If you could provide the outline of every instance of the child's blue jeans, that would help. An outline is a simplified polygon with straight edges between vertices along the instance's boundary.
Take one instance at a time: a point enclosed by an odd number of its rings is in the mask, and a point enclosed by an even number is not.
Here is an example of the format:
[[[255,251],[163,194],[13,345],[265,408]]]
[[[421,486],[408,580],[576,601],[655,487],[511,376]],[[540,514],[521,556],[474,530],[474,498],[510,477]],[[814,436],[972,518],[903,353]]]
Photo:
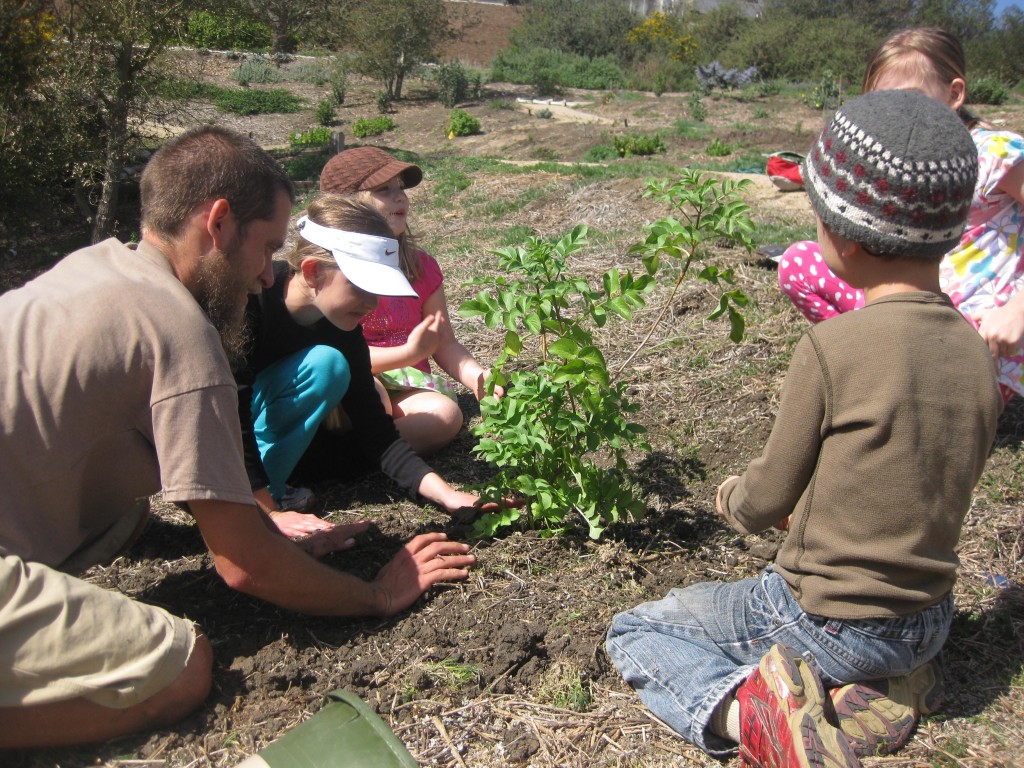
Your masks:
[[[754,671],[763,655],[776,643],[790,645],[812,662],[826,687],[906,674],[937,655],[946,639],[952,619],[952,595],[919,613],[895,619],[839,620],[810,615],[802,610],[782,577],[770,567],[757,577],[730,583],[709,582],[671,590],[663,600],[645,603],[614,617],[606,645],[610,658],[628,683],[633,686],[646,706],[685,738],[711,754],[723,756],[737,746],[706,730],[715,707]]]
[[[340,351],[330,346],[316,345],[283,358],[261,371],[254,380],[251,409],[256,439],[268,478],[270,494],[278,500],[285,494],[285,484],[309,446],[320,424],[340,403],[350,384],[351,374],[348,362]]]

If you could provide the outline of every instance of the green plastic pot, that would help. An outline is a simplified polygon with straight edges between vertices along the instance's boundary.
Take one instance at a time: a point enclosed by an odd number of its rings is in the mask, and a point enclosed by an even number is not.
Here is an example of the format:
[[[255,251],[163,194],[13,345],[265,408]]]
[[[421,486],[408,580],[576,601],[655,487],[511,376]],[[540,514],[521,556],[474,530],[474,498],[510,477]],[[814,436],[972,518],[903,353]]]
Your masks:
[[[351,768],[416,768],[417,764],[403,744],[384,721],[360,697],[349,691],[337,690],[326,695],[324,705],[318,713],[236,767],[241,768]]]

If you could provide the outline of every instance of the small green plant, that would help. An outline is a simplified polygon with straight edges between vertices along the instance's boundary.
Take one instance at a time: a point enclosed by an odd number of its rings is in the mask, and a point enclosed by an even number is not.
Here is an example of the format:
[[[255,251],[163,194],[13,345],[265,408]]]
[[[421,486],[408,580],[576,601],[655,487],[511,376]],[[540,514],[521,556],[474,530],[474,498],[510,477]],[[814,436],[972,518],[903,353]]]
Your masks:
[[[547,108],[542,108],[535,113],[537,118],[544,119],[550,119],[554,116],[551,110]]]
[[[815,86],[810,95],[804,99],[806,105],[812,109],[821,110],[833,110],[837,108],[843,103],[841,82],[831,70],[825,70],[819,82]]]
[[[626,396],[627,384],[616,380],[651,339],[694,262],[702,265],[697,278],[717,287],[733,283],[733,270],[720,268],[708,257],[709,242],[724,242],[752,249],[750,211],[738,194],[752,182],[711,179],[686,168],[680,181],[648,180],[644,195],[668,204],[676,213],[649,226],[646,239],[629,250],[640,255],[647,274],[636,277],[615,267],[604,273],[599,290],[568,272],[567,262],[586,242],[587,228],[581,224],[557,241],[530,237],[523,245],[494,251],[499,261],[496,279],[481,278],[468,284],[487,287],[458,310],[464,317],[481,317],[488,328],[505,328],[504,344],[492,370],[488,387],[502,386],[506,393],[500,400],[489,394],[480,402],[482,421],[472,431],[480,439],[473,451],[498,469],[496,476],[481,490],[483,500],[496,501],[510,494],[524,500],[524,506],[483,514],[474,525],[476,535],[491,536],[504,527],[524,524],[548,535],[566,532],[580,517],[595,540],[617,520],[640,517],[645,510],[639,491],[628,479],[625,455],[630,447],[647,448],[643,427],[627,420],[639,408]],[[666,302],[636,350],[612,373],[592,333],[616,316],[628,322],[645,303],[663,262],[675,265],[675,281]],[[741,290],[725,290],[709,320],[729,315],[731,339],[740,341],[746,325],[740,310],[750,301]]]
[[[996,105],[1004,104],[1010,96],[1010,89],[1008,85],[995,77],[980,77],[971,81],[967,91],[969,102],[973,104]]]
[[[608,144],[602,144],[589,148],[584,155],[583,161],[588,163],[605,162],[619,156],[615,146]]]
[[[341,63],[336,63],[331,69],[329,76],[329,82],[331,94],[337,106],[343,106],[347,94],[348,82],[348,72],[346,67]]]
[[[320,87],[325,86],[329,81],[331,71],[331,67],[320,60],[303,60],[294,64],[289,71],[289,78],[297,82],[308,83]]]
[[[318,146],[325,146],[331,143],[331,131],[327,127],[319,126],[304,132],[291,132],[289,135],[289,142],[292,147]]]
[[[266,56],[258,55],[241,61],[238,68],[232,74],[232,78],[242,86],[246,86],[250,84],[272,84],[280,81],[281,77],[277,69]]]
[[[529,153],[529,158],[542,161],[555,161],[559,158],[557,153],[553,148],[541,146],[533,148]]]
[[[729,155],[733,152],[733,147],[730,145],[723,142],[717,137],[715,137],[706,149],[707,154],[714,157],[723,157]]]
[[[783,85],[782,81],[775,79],[769,80],[759,80],[755,87],[758,96],[763,97],[768,97],[777,95],[781,93],[783,89]]]
[[[593,688],[591,682],[585,679],[584,673],[574,665],[556,662],[542,680],[538,694],[540,700],[558,708],[579,712],[589,711],[593,704]]]
[[[481,439],[473,451],[499,469],[483,495],[496,500],[508,492],[525,499],[525,506],[481,515],[474,528],[476,535],[487,536],[522,519],[529,526],[552,534],[567,531],[577,516],[583,519],[592,538],[599,538],[606,526],[625,517],[640,517],[645,509],[636,489],[624,477],[626,448],[636,445],[647,447],[641,438],[645,428],[626,419],[639,408],[626,398],[626,383],[612,383],[603,353],[595,346],[592,327],[603,327],[611,316],[629,319],[655,284],[648,274],[637,278],[614,267],[603,275],[601,290],[567,272],[567,260],[586,243],[587,228],[581,224],[557,241],[530,237],[524,245],[497,250],[500,277],[480,279],[469,284],[488,286],[458,310],[465,317],[482,317],[488,328],[505,327],[506,335],[488,386],[503,385],[507,394],[499,400],[490,395],[481,400],[482,422],[472,430]],[[523,368],[506,372],[505,365],[514,358]]]
[[[771,117],[771,113],[769,110],[762,108],[756,108],[752,115],[754,119],[762,120]]]
[[[377,92],[375,99],[378,111],[382,115],[390,112],[392,108],[392,98],[391,94],[384,90],[382,90]]]
[[[326,151],[316,154],[302,154],[284,161],[285,169],[290,179],[297,181],[314,181],[318,179],[329,157],[328,153]]]
[[[665,152],[666,148],[659,134],[650,136],[634,134],[613,138],[614,148],[620,157],[641,156],[648,156]]]
[[[693,91],[688,99],[688,107],[691,119],[697,122],[703,122],[707,116],[707,110],[701,95],[698,91]]]
[[[450,113],[445,126],[445,133],[450,138],[474,135],[480,133],[480,123],[478,119],[462,109],[453,109]]]
[[[457,689],[468,683],[474,682],[479,679],[481,668],[479,664],[460,662],[449,657],[437,662],[424,663],[423,668],[425,672],[435,684],[451,689]]]
[[[379,135],[393,129],[395,124],[391,117],[386,115],[382,115],[377,117],[357,119],[353,124],[352,133],[358,138],[364,138]]]
[[[514,110],[516,107],[515,101],[505,98],[495,98],[497,99],[492,99],[488,102],[488,106],[490,109],[503,110]]]
[[[320,100],[316,106],[315,115],[317,122],[320,126],[333,126],[336,120],[336,103],[332,97],[327,97]]]

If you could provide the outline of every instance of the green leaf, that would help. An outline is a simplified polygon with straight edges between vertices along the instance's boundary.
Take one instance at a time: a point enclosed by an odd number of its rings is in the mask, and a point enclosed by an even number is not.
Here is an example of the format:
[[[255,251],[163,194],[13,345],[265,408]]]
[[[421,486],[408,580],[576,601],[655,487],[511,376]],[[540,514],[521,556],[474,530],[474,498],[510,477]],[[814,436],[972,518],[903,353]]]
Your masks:
[[[513,329],[506,332],[504,344],[507,350],[513,355],[518,355],[522,350],[522,341],[519,335]]]
[[[576,356],[580,348],[579,344],[569,338],[561,338],[548,347],[549,353],[567,359],[572,358]]]

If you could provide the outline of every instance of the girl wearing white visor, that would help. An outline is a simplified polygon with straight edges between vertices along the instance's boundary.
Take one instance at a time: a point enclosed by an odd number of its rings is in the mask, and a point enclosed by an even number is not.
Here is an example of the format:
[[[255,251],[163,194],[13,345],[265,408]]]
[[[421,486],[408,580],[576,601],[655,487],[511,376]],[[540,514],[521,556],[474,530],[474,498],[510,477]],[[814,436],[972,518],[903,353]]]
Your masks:
[[[297,467],[315,474],[351,475],[354,463],[368,471],[380,469],[414,498],[418,494],[450,511],[475,505],[479,497],[454,489],[417,456],[397,431],[375,388],[368,349],[359,321],[377,306],[379,296],[416,296],[399,267],[398,246],[387,221],[369,204],[340,196],[325,195],[313,201],[297,225],[299,237],[284,260],[274,262],[274,286],[249,299],[246,324],[251,337],[249,352],[235,373],[239,388],[239,411],[247,467],[255,499],[285,535],[302,536],[332,526],[314,515],[300,514],[312,506],[312,494],[285,485]]]

